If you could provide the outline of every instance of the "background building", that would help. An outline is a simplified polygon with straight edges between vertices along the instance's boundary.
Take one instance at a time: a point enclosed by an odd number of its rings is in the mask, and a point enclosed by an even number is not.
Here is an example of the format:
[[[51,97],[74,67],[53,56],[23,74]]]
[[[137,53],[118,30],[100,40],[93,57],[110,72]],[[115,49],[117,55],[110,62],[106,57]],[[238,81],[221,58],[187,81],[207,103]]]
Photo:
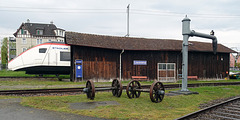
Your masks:
[[[22,23],[15,33],[14,34],[15,38],[16,36],[16,55],[18,55],[30,48],[39,44],[52,41],[64,42],[64,40],[65,30],[58,28],[52,22],[49,24],[34,23],[30,23],[30,19],[29,21],[28,19],[26,23]]]
[[[16,57],[16,39],[13,37],[9,37],[8,42],[8,61],[12,61],[11,60]]]
[[[240,56],[239,58],[240,53],[239,52],[237,53],[231,53],[230,56],[230,70],[239,70],[240,68]]]
[[[2,57],[1,53],[2,41],[2,39],[0,39],[0,71],[2,68],[2,60],[1,55]]]

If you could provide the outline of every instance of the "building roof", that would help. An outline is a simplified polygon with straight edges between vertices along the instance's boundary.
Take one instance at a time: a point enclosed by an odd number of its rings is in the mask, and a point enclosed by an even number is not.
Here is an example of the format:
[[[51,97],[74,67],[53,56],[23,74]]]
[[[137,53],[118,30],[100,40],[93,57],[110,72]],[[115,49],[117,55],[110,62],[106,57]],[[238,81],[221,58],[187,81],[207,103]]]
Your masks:
[[[154,51],[181,51],[182,49],[182,40],[162,39],[151,39],[143,38],[123,37],[110,36],[100,35],[90,34],[71,32],[68,31],[65,33],[66,37],[66,43],[70,45],[74,45],[92,47],[102,48],[120,50],[124,49],[125,50],[135,50]],[[211,43],[197,42],[193,41],[189,41],[189,51],[191,51],[212,52],[213,51]],[[218,47],[217,52],[226,53],[232,53],[237,52],[225,46],[218,43]]]
[[[22,23],[18,30],[14,33],[15,38],[17,34],[21,29],[23,29],[28,30],[31,35],[36,36],[45,36],[47,37],[56,36],[55,32],[54,31],[54,30],[59,29],[61,28],[57,28],[54,24],[48,24],[32,23]],[[37,35],[37,30],[43,30],[43,34],[41,35]],[[63,30],[62,28],[61,30]]]

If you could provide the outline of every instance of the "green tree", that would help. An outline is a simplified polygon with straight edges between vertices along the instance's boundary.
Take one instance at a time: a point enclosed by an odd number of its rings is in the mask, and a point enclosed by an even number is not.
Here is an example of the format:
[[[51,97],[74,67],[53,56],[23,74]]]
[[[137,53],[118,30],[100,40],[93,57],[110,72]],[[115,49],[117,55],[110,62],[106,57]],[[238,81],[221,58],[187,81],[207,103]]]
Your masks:
[[[8,61],[8,54],[7,56],[8,52],[8,46],[7,48],[8,44],[7,46],[8,40],[9,39],[5,37],[3,40],[1,49],[1,53],[2,63],[3,67],[5,68]]]
[[[240,63],[237,63],[236,62],[235,67],[240,68]]]

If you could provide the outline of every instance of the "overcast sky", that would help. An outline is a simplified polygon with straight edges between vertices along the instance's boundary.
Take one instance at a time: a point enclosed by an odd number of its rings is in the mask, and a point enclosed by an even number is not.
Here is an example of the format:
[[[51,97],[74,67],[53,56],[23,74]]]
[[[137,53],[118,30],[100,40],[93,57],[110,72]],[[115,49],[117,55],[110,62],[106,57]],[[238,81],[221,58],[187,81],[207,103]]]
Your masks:
[[[181,32],[182,26],[182,19],[187,15],[191,20],[191,30],[208,34],[212,30],[214,30],[219,43],[220,43],[229,47],[238,47],[233,49],[240,51],[240,40],[239,42],[240,34],[240,0],[186,0],[182,1],[178,0],[0,0],[0,39],[7,36],[13,36],[12,34],[18,29],[21,24],[29,19],[33,23],[49,23],[53,21],[55,25],[59,28],[65,29],[67,31],[105,35],[124,36],[127,34],[127,5],[130,4],[130,37],[156,38],[159,39],[175,39],[182,40],[182,36]],[[194,37],[189,40],[208,42],[212,40]]]

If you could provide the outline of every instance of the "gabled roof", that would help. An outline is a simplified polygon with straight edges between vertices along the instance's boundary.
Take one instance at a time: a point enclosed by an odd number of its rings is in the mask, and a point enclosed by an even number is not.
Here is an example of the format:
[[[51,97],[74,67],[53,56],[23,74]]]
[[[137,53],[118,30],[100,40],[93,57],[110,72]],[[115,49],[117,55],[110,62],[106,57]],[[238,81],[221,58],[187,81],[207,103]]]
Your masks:
[[[102,48],[120,50],[124,49],[125,50],[135,50],[154,51],[181,51],[182,49],[182,40],[162,39],[150,39],[142,38],[124,37],[108,36],[102,35],[86,34],[82,33],[70,32],[67,31],[65,34],[66,38],[66,43],[70,45],[74,45],[92,47]],[[189,41],[189,51],[191,51],[212,52],[213,51],[211,43],[197,42],[193,41]],[[218,47],[217,52],[226,53],[231,53],[236,52],[224,46],[225,45],[218,44]]]
[[[21,29],[23,29],[28,30],[31,35],[36,36],[45,36],[47,37],[56,36],[55,32],[54,31],[54,30],[59,29],[61,28],[57,28],[54,24],[48,24],[32,23],[22,23],[18,30],[14,33],[15,38],[17,34]],[[36,31],[38,30],[43,30],[43,35],[37,35]]]

